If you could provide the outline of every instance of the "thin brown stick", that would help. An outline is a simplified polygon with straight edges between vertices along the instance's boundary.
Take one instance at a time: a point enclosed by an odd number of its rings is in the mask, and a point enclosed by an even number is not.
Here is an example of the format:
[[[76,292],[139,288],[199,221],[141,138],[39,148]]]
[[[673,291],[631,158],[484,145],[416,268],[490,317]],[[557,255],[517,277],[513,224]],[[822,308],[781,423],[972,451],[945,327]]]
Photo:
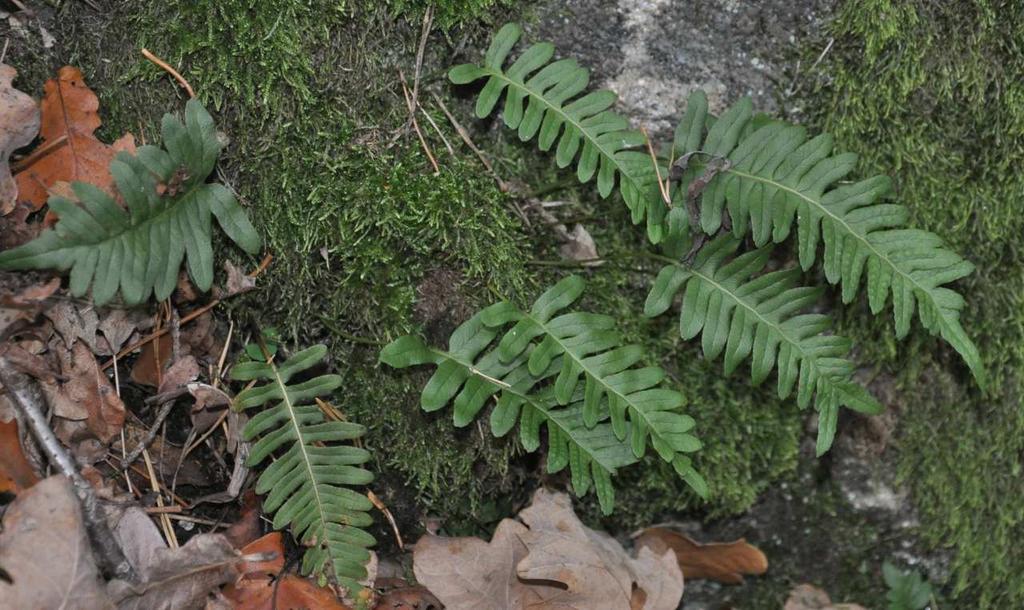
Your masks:
[[[164,327],[156,331],[123,349],[117,353],[117,358],[121,358],[137,349],[158,338],[166,334],[170,331],[170,327]],[[220,303],[220,299],[215,299],[209,303],[191,312],[180,320],[180,325],[185,325],[208,311]],[[114,360],[113,358],[100,367],[104,370],[112,366]]]
[[[392,529],[396,539],[396,542],[400,550],[404,550],[404,543],[396,522],[390,511],[380,498],[372,491],[367,491],[366,495],[371,502],[378,510],[382,512],[389,523]]]
[[[669,184],[667,180],[663,182],[656,156],[653,149],[649,135],[645,127],[641,126],[640,130],[645,139],[646,146],[656,173],[660,195],[670,210],[672,206],[669,190]]]
[[[67,133],[61,136],[40,146],[27,156],[9,165],[13,176],[23,171],[44,157],[66,144],[68,140]]]
[[[186,91],[191,99],[197,97],[192,87],[184,77],[176,70],[167,63],[154,55],[147,48],[142,48],[141,52],[143,56],[156,65],[170,74]]]
[[[434,169],[435,176],[441,172],[437,162],[430,149],[423,135],[415,116],[415,103],[412,98],[403,72],[399,68],[399,74],[404,95],[409,112],[412,119],[412,124],[423,149]]]
[[[421,104],[417,107],[441,139],[450,155],[455,156],[455,151],[451,144],[434,120]]]

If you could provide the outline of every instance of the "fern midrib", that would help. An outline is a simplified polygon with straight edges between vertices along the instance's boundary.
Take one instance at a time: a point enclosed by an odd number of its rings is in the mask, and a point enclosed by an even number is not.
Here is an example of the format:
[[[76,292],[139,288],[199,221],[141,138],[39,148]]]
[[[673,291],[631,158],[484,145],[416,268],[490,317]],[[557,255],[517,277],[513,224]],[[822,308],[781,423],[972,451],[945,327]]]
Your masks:
[[[806,353],[801,344],[792,338],[776,323],[771,321],[755,308],[750,305],[719,282],[696,268],[688,267],[680,262],[664,256],[651,253],[651,257],[664,261],[692,274],[709,283],[726,295],[737,305],[752,313],[765,324],[774,330],[799,352],[801,362],[807,362],[817,373],[818,379],[824,379],[841,392],[841,387],[833,376],[823,374],[817,363],[816,358]],[[777,357],[773,368],[778,368]]]
[[[873,246],[867,238],[866,234],[862,235],[854,230],[845,220],[831,212],[828,208],[818,201],[793,188],[771,179],[734,169],[728,169],[727,172],[740,178],[744,178],[770,185],[794,195],[814,206],[836,222],[843,226],[847,233],[855,237],[869,249],[879,259],[884,261],[896,273],[910,282],[916,288],[915,292],[925,294],[936,310],[942,311],[932,296],[930,290],[922,285],[914,278],[899,267],[886,255]],[[945,316],[940,314],[939,318],[945,322]]]
[[[657,427],[652,424],[646,413],[641,409],[626,395],[616,390],[597,374],[584,364],[583,359],[578,357],[551,331],[547,325],[527,312],[523,312],[524,316],[542,328],[547,336],[551,337],[562,349],[562,353],[571,356],[572,360],[578,364],[585,374],[599,383],[605,388],[607,393],[611,393],[622,398],[629,408],[631,414],[639,414],[640,418],[644,420],[652,436],[656,436],[660,439],[664,440]]]
[[[316,477],[312,469],[312,465],[302,435],[302,430],[295,416],[294,406],[287,392],[287,386],[281,377],[278,369],[271,361],[270,366],[273,372],[275,381],[282,390],[282,400],[287,409],[290,422],[296,432],[296,439],[301,451],[303,463],[307,471],[314,493],[316,505],[322,527],[322,531],[325,537],[327,531],[328,517],[324,510],[324,505],[321,499]],[[327,555],[333,566],[333,560],[329,551]],[[330,577],[334,578],[333,569]]]
[[[509,78],[502,72],[488,67],[483,67],[484,72],[507,83],[524,92],[532,98],[540,100],[549,110],[555,112],[562,117],[564,121],[571,124],[579,130],[590,143],[598,149],[601,155],[613,163],[622,178],[628,178],[639,191],[640,180],[632,175],[621,165],[617,161],[614,156],[614,152],[610,152],[598,142],[597,138],[593,137],[587,129],[562,110],[562,108],[551,103],[542,95],[532,90],[524,83],[520,83]]]
[[[605,465],[597,455],[588,450],[587,446],[581,442],[573,435],[572,430],[562,425],[560,421],[552,416],[548,409],[536,401],[529,395],[516,390],[509,385],[503,385],[495,384],[494,379],[480,372],[474,365],[454,356],[448,352],[431,347],[427,347],[431,352],[442,357],[455,362],[468,370],[471,375],[479,378],[492,385],[496,385],[502,392],[507,392],[521,399],[544,414],[547,421],[556,425],[566,437],[572,439],[573,443],[590,456],[592,462],[598,464],[604,471],[610,475],[614,474],[614,468]]]

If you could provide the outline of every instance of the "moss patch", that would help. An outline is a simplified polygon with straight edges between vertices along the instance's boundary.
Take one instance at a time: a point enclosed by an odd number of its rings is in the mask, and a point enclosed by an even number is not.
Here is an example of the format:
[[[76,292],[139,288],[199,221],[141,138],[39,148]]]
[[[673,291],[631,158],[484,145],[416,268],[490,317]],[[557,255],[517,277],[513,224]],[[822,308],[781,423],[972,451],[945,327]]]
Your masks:
[[[991,378],[989,392],[983,395],[971,383],[955,356],[932,339],[919,338],[898,346],[865,338],[862,342],[868,360],[892,366],[904,395],[910,398],[902,414],[900,463],[922,516],[922,533],[933,545],[955,548],[953,592],[970,607],[1016,607],[1024,603],[1024,581],[1013,576],[1024,570],[1024,556],[1017,543],[1024,531],[1024,506],[1018,501],[1024,430],[1019,401],[1024,385],[1024,278],[1020,236],[1023,229],[1024,176],[1017,166],[1024,148],[1024,81],[1016,77],[1024,71],[1024,56],[1018,43],[1024,36],[1024,16],[998,3],[981,0],[946,3],[876,1],[843,4],[828,33],[836,43],[817,73],[817,84],[806,103],[818,124],[836,135],[840,145],[860,153],[864,171],[892,173],[897,182],[900,200],[911,207],[918,225],[940,233],[979,268],[958,286],[968,301],[964,324],[980,348]],[[875,323],[855,309],[843,324],[856,337],[885,336]]]

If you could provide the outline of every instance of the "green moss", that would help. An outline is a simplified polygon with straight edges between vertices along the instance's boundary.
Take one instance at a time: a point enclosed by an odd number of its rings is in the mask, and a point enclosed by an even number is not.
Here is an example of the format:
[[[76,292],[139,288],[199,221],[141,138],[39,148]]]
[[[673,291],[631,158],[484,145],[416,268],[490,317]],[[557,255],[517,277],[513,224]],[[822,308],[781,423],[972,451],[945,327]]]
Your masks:
[[[1024,508],[1018,500],[1024,425],[1018,400],[1024,388],[1024,278],[1020,237],[1023,227],[1024,176],[1018,166],[1024,147],[1024,81],[1016,77],[1024,71],[1024,56],[1018,43],[1024,36],[1024,14],[983,0],[948,3],[875,1],[844,4],[825,35],[835,38],[835,45],[818,70],[816,87],[804,104],[819,125],[835,134],[840,146],[860,152],[864,171],[892,173],[897,182],[899,199],[910,206],[918,225],[940,233],[979,268],[958,286],[968,301],[964,324],[980,348],[991,378],[988,393],[982,394],[970,381],[954,355],[930,338],[918,337],[898,345],[887,339],[889,321],[872,321],[860,305],[844,316],[843,328],[861,340],[866,361],[890,367],[907,402],[901,415],[900,466],[922,516],[922,534],[933,544],[955,549],[953,590],[964,607],[1017,607],[1024,603],[1024,583],[1013,575],[1024,571],[1024,557],[1017,542],[1024,533]],[[821,46],[808,51],[816,57]]]
[[[507,6],[515,4],[515,0],[383,0],[383,4],[387,6],[394,15],[417,19],[421,17],[428,7],[433,7],[433,22],[442,29],[446,30],[459,23],[478,18],[487,18],[490,11],[497,7]]]

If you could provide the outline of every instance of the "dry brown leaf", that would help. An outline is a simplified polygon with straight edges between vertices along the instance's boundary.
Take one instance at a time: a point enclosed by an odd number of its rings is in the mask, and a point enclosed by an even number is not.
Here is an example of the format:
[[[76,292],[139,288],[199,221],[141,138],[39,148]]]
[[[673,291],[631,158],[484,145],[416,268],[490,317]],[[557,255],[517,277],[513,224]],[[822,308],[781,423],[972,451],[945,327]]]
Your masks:
[[[138,358],[134,364],[129,377],[135,383],[156,388],[161,384],[164,369],[170,361],[173,346],[171,338],[166,336],[159,336],[144,345]]]
[[[82,74],[77,68],[67,66],[60,69],[56,78],[48,81],[44,86],[45,94],[41,103],[42,115],[40,134],[43,140],[39,147],[53,146],[16,176],[19,193],[18,201],[30,204],[23,213],[39,210],[49,198],[49,191],[59,182],[83,181],[92,184],[115,195],[109,165],[118,151],[135,152],[134,138],[129,133],[110,146],[100,142],[93,134],[100,125],[98,98],[85,84]],[[67,139],[61,144],[55,144],[63,137]]]
[[[287,574],[279,579],[279,584],[275,587],[273,578],[279,575],[285,564],[283,542],[281,532],[272,532],[246,545],[242,550],[243,555],[275,553],[275,559],[259,562],[247,562],[241,566],[243,574],[236,582],[224,588],[222,594],[236,609],[243,610],[261,610],[302,608],[308,610],[350,610],[349,606],[342,604],[330,589],[319,587],[308,578],[302,578],[293,574]]]
[[[490,607],[496,610],[626,608],[650,610],[675,610],[681,598],[683,589],[682,575],[672,553],[667,550],[659,555],[651,549],[641,549],[637,558],[631,558],[613,538],[585,527],[574,515],[568,496],[540,489],[535,493],[531,506],[520,512],[521,522],[506,518],[500,523],[490,543],[474,538],[444,538],[428,535],[420,539],[414,550],[414,571],[418,579],[451,610]]]
[[[112,608],[94,559],[77,500],[69,481],[63,475],[55,475],[40,482],[20,494],[6,511],[0,536],[0,564],[10,576],[11,582],[0,578],[0,599],[6,608],[57,608],[66,607],[93,608]]]
[[[16,294],[9,294],[0,296],[0,336],[16,329],[15,324],[31,322],[44,307],[46,299],[53,295],[60,286],[60,278],[56,278],[44,284],[30,285]]]
[[[760,550],[742,539],[727,543],[700,543],[680,532],[666,528],[655,527],[644,530],[636,537],[635,545],[649,547],[659,554],[668,548],[674,551],[685,579],[709,579],[728,584],[742,584],[744,575],[757,575],[765,573],[768,567],[767,557]]]
[[[56,422],[55,428],[62,441],[71,446],[90,436],[105,446],[118,434],[123,426],[125,417],[125,407],[110,381],[100,368],[93,355],[83,343],[76,343],[71,350],[57,350],[63,382],[41,384],[56,417],[73,422]],[[77,422],[73,425],[60,425]]]
[[[594,240],[590,233],[581,225],[577,223],[572,232],[566,232],[564,236],[565,242],[560,249],[562,256],[567,259],[575,261],[582,261],[583,266],[600,266],[603,261],[594,259],[599,259],[599,254]]]
[[[158,390],[158,394],[166,393],[177,389],[196,379],[201,371],[195,358],[190,355],[186,355],[175,362],[163,375]]]
[[[117,519],[113,531],[119,546],[142,583],[133,584],[115,580],[108,584],[108,594],[118,605],[119,610],[138,609],[154,609],[201,608],[208,594],[235,578],[241,557],[221,534],[202,534],[191,538],[185,546],[175,549],[168,548],[155,524],[139,506],[132,504],[111,519]]]
[[[828,594],[821,589],[808,584],[802,584],[792,589],[785,603],[783,610],[867,610],[862,605],[848,603],[833,604]]]
[[[9,492],[17,494],[38,482],[38,477],[22,451],[19,436],[19,429],[16,421],[11,421],[6,423],[0,422],[0,492]]]
[[[227,279],[225,285],[225,294],[219,298],[225,298],[246,292],[255,288],[256,284],[256,278],[248,275],[242,270],[238,268],[229,261],[224,261],[224,268],[227,274]]]
[[[0,216],[10,213],[14,208],[18,193],[18,186],[11,173],[8,162],[10,156],[14,150],[29,145],[38,133],[40,125],[39,111],[36,102],[28,95],[13,88],[12,82],[17,73],[16,69],[4,64],[0,64]]]

